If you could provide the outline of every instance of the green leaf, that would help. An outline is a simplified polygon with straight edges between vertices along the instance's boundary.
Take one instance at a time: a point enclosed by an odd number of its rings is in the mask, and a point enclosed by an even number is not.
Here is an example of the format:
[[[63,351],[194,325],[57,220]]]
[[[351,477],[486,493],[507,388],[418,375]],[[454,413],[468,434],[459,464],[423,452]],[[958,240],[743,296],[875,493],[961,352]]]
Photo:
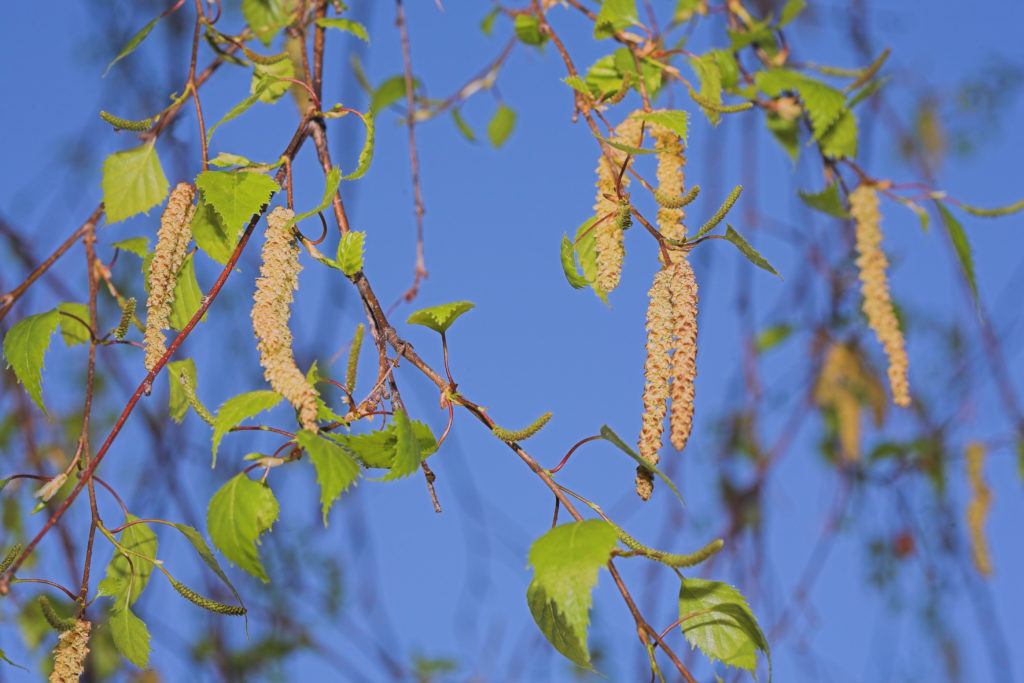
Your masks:
[[[207,143],[209,143],[215,130],[222,125],[236,118],[242,114],[258,101],[260,101],[272,85],[276,85],[274,81],[268,78],[260,81],[253,89],[252,94],[234,106],[223,115],[220,120],[209,129],[207,135]]]
[[[850,110],[844,110],[840,117],[820,138],[819,142],[821,146],[822,154],[835,159],[856,157],[858,145],[858,132],[856,116]]]
[[[682,631],[688,642],[711,659],[753,672],[756,666],[758,649],[769,657],[769,682],[770,678],[770,656],[767,642],[744,598],[736,589],[724,583],[697,579],[685,579],[681,584],[679,599],[679,610]]]
[[[315,22],[317,26],[328,28],[335,28],[344,32],[348,32],[368,43],[370,42],[366,29],[362,24],[353,20],[342,18],[318,18]]]
[[[454,106],[451,110],[451,116],[458,129],[469,142],[476,142],[477,140],[474,132],[463,118],[461,114],[460,108]]]
[[[640,68],[638,72],[635,58],[628,48],[623,47],[616,50],[614,54],[614,62],[616,70],[624,78],[629,76],[631,88],[641,93],[640,83],[641,77],[648,94],[651,98],[655,98],[661,86],[663,65],[652,61],[645,57],[640,59]]]
[[[656,151],[652,149],[646,149],[629,145],[613,139],[603,137],[599,135],[595,135],[596,138],[606,144],[616,149],[632,155],[639,155],[652,154]]]
[[[184,535],[198,553],[204,562],[231,591],[240,605],[244,605],[240,595],[230,581],[203,537],[196,529],[184,524],[174,524],[173,526]]]
[[[961,225],[941,202],[934,201],[951,240],[971,290],[975,305],[980,307],[974,267],[969,241]]]
[[[738,248],[745,257],[755,265],[781,278],[783,277],[730,225],[727,224],[727,230],[724,237]]]
[[[106,157],[102,169],[102,180],[103,200],[108,223],[116,223],[142,212],[146,212],[161,203],[167,195],[169,186],[156,153],[154,143],[150,142],[135,148],[112,154]]]
[[[221,440],[224,434],[245,419],[276,406],[282,398],[277,392],[266,390],[249,392],[238,395],[229,399],[222,404],[216,416],[214,424],[214,433],[212,439],[213,464],[215,467],[217,451]]]
[[[66,346],[72,346],[90,341],[91,337],[88,325],[90,317],[88,307],[84,304],[68,302],[64,302],[58,305],[57,309],[60,314],[60,331]]]
[[[37,406],[46,414],[41,395],[41,374],[44,367],[44,356],[51,338],[59,323],[60,314],[54,309],[49,311],[29,316],[19,321],[5,335],[3,347],[7,366],[12,368],[16,376]]]
[[[384,109],[407,97],[406,81],[404,75],[396,75],[385,80],[375,90],[371,99],[370,108],[376,112]],[[413,85],[414,92],[418,86],[418,82],[414,78]]]
[[[250,27],[262,43],[269,48],[277,32],[288,20],[288,15],[284,8],[281,0],[242,0],[241,7],[243,15]]]
[[[606,55],[594,63],[585,75],[585,83],[588,89],[600,97],[616,94],[622,86],[624,76],[619,70],[616,65],[615,55]]]
[[[23,670],[28,671],[27,668],[17,664],[10,660],[2,649],[0,649],[0,660],[1,660],[10,665]]]
[[[567,280],[572,287],[576,289],[580,289],[586,287],[589,283],[587,279],[578,273],[575,255],[575,248],[571,240],[563,233],[560,257],[563,271]]]
[[[229,236],[228,232],[213,206],[200,197],[191,222],[191,231],[198,247],[211,258],[222,265],[227,263],[234,251],[236,239]]]
[[[234,166],[242,166],[254,171],[265,172],[276,168],[284,163],[283,158],[271,163],[267,163],[252,161],[243,156],[231,153],[221,152],[218,156],[210,160],[210,164],[219,168],[226,168]]]
[[[538,18],[531,14],[520,14],[515,17],[514,29],[517,36],[522,42],[528,45],[539,46],[543,44],[548,39],[547,35],[540,32],[540,24]]]
[[[503,103],[498,108],[488,124],[487,132],[489,140],[495,148],[501,147],[511,134],[516,120],[516,114],[512,109]]]
[[[653,464],[643,458],[631,448],[607,425],[602,425],[600,432],[600,436],[614,445],[628,455],[637,462],[640,467],[654,474],[664,481],[679,499],[681,503],[685,504],[684,500],[675,484]]]
[[[207,517],[208,532],[215,546],[232,562],[240,568],[265,582],[270,580],[260,562],[257,546],[260,536],[271,527],[278,515],[279,506],[270,488],[264,484],[252,481],[243,471],[225,483],[214,495],[210,502]]]
[[[280,189],[274,180],[260,173],[245,171],[207,171],[199,174],[196,180],[196,184],[202,194],[204,201],[213,207],[227,232],[228,238],[236,238],[249,223],[253,215],[259,213],[263,205],[269,203],[271,196]]]
[[[703,15],[707,15],[707,9],[703,2],[706,0],[678,0],[676,7],[673,14],[673,21],[681,23],[690,19],[695,13],[699,13]]]
[[[758,353],[764,352],[773,348],[787,339],[793,333],[793,328],[789,325],[785,323],[771,326],[763,330],[757,337],[755,347]]]
[[[112,247],[124,250],[134,254],[144,259],[148,251],[149,238],[143,237],[135,237],[126,239],[113,243]]]
[[[797,91],[801,96],[811,121],[815,140],[819,140],[839,119],[847,109],[844,94],[807,75],[785,69],[772,69],[756,72],[755,79],[756,86],[770,96],[778,96],[783,90]]]
[[[722,105],[722,76],[717,59],[714,53],[710,52],[695,59],[691,59],[691,63],[701,82],[700,96],[715,105]],[[720,113],[714,109],[702,106],[704,113],[713,125],[717,125],[720,119]]]
[[[851,97],[847,106],[852,109],[856,105],[869,98],[877,92],[891,80],[892,76],[885,76],[871,80]]]
[[[188,358],[183,360],[171,362],[167,364],[169,380],[169,415],[178,423],[182,422],[189,408],[189,404],[186,392],[180,380],[182,374],[193,388],[197,386],[196,366],[193,359]]]
[[[350,231],[343,236],[339,242],[336,261],[339,267],[345,275],[351,276],[363,268],[365,232],[355,231]]]
[[[689,113],[682,110],[666,110],[660,111],[634,114],[633,118],[658,124],[667,128],[680,137],[685,146],[687,140],[689,120]]]
[[[735,57],[729,51],[716,49],[710,52],[714,57],[720,73],[721,83],[722,87],[726,90],[733,90],[739,83],[739,67]]]
[[[141,44],[158,22],[164,15],[160,14],[149,22],[139,31],[133,36],[113,61],[109,63],[102,76],[105,77],[113,65],[131,53]]]
[[[129,559],[116,547],[106,570],[105,578],[99,583],[98,590],[100,594],[114,597],[114,606],[133,605],[147,584],[153,570],[153,564],[138,555],[155,560],[157,551],[157,536],[146,524],[139,523],[126,527],[121,533],[118,542],[129,552]],[[138,517],[128,514],[125,519],[125,523],[136,521]]]
[[[393,421],[386,429],[359,435],[352,435],[329,433],[329,438],[339,442],[347,450],[368,467],[381,468],[391,468],[395,458],[397,446],[397,427]],[[425,459],[437,451],[438,445],[428,425],[417,421],[411,421],[412,427],[418,441],[421,457]]]
[[[805,0],[788,0],[781,10],[777,26],[781,28],[785,26],[798,16],[804,10],[806,6]]]
[[[766,125],[777,141],[789,155],[795,163],[799,155],[799,120],[788,120],[774,112],[768,112],[766,118]]]
[[[357,167],[351,174],[344,176],[344,180],[350,180],[357,179],[363,176],[369,168],[373,157],[375,140],[375,108],[371,107],[361,118],[367,130],[367,135],[362,149],[358,158]]]
[[[825,189],[817,193],[806,193],[802,191],[798,191],[799,197],[809,206],[828,215],[843,219],[849,219],[850,215],[846,209],[840,196],[839,189],[839,183],[837,179]]]
[[[596,243],[596,230],[591,228],[596,221],[596,217],[591,217],[580,225],[575,234],[575,248],[580,267],[585,277],[598,297],[607,305],[608,303],[607,294],[597,285],[597,273],[596,258],[597,254]]]
[[[603,0],[601,8],[595,20],[593,35],[598,40],[610,37],[620,30],[638,23],[638,19],[635,0]]]
[[[325,179],[325,189],[321,203],[312,210],[296,215],[291,221],[292,225],[301,220],[308,218],[326,209],[331,205],[341,180],[341,173],[338,168],[332,167],[328,172]]]
[[[500,8],[496,5],[486,14],[480,23],[480,28],[483,33],[488,36],[492,35],[493,25],[495,20],[500,13]]]
[[[290,59],[282,59],[282,60],[266,64],[254,63],[254,69],[249,92],[260,101],[266,103],[273,103],[280,99],[293,85],[290,81],[282,80],[295,78],[294,67]]]
[[[148,664],[150,648],[150,635],[144,622],[132,613],[125,604],[121,603],[112,607],[109,613],[109,621],[114,644],[118,651],[128,660],[140,668],[146,668]]]
[[[592,93],[583,79],[576,75],[573,75],[560,79],[575,90],[586,95],[591,95]]]
[[[202,304],[203,293],[198,284],[195,273],[194,262],[194,254],[189,254],[186,258],[178,272],[176,278],[174,293],[175,298],[171,305],[171,311],[168,321],[172,329],[180,331],[185,327]]]
[[[419,310],[410,315],[407,320],[408,324],[424,325],[440,333],[444,333],[458,317],[476,306],[470,301],[459,301],[435,306]]]
[[[320,396],[319,391],[316,391],[317,395],[316,399],[317,407],[317,418],[319,421],[330,422],[334,421],[339,422],[346,422],[343,418],[335,413],[323,400]],[[319,373],[316,360],[314,361],[306,375],[306,381],[315,388],[319,379],[326,376]],[[263,457],[261,453],[251,454],[257,457]],[[246,456],[247,460],[250,457]]]
[[[389,481],[407,477],[413,473],[419,468],[422,457],[417,436],[405,411],[399,408],[394,411],[393,427],[395,436],[395,453],[390,470],[380,481]]]
[[[329,510],[336,499],[353,484],[357,482],[360,472],[359,463],[341,446],[326,440],[307,430],[302,430],[296,433],[296,441],[308,453],[317,473],[317,481],[320,487],[324,526],[327,527],[327,518]]]
[[[601,520],[589,520],[560,525],[550,530],[534,542],[529,553],[529,563],[534,569],[534,575],[527,592],[527,599],[531,614],[544,635],[558,651],[582,668],[593,671],[587,644],[587,633],[593,588],[596,584],[598,569],[605,565],[617,540],[617,532],[613,526]]]

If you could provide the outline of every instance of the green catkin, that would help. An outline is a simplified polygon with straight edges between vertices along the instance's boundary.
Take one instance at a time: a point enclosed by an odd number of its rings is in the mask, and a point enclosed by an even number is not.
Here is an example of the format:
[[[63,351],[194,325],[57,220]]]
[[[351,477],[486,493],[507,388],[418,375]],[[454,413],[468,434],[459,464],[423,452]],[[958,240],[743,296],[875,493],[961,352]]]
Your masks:
[[[683,568],[697,565],[705,561],[718,552],[724,547],[724,540],[716,539],[693,553],[684,555],[668,553],[656,550],[644,545],[628,534],[621,528],[613,524],[620,540],[629,548],[647,557],[672,567]]]
[[[199,607],[215,613],[234,616],[241,616],[247,614],[247,609],[241,606],[231,605],[215,601],[200,595],[186,586],[172,578],[168,577],[174,589],[186,599]]]
[[[287,60],[289,57],[287,51],[272,55],[262,55],[253,51],[240,43],[239,45],[246,57],[256,63],[264,65],[269,65],[278,63]]]
[[[356,328],[349,354],[346,375],[346,380],[345,385],[350,394],[355,390],[357,374],[358,359],[365,331],[365,327],[361,322]]]
[[[120,340],[125,337],[136,310],[136,300],[133,296],[126,301],[122,310],[122,315],[114,334],[115,339]]]
[[[700,185],[694,185],[686,194],[680,197],[670,196],[658,190],[655,191],[654,195],[657,202],[661,207],[675,209],[683,208],[693,202],[700,192]]]
[[[987,209],[960,204],[960,208],[973,215],[981,217],[995,217],[1007,215],[1024,210],[1024,200],[1002,207]]]
[[[23,546],[20,544],[14,544],[8,551],[2,562],[0,562],[0,574],[5,573],[13,563],[16,558],[20,555]]]
[[[103,120],[117,129],[128,130],[138,132],[145,132],[151,129],[156,118],[148,118],[143,120],[135,121],[121,118],[101,110],[100,115]]]
[[[508,443],[512,443],[524,440],[536,434],[539,430],[545,426],[552,416],[552,412],[545,412],[526,428],[519,430],[506,430],[497,426],[493,427],[492,431],[495,436],[500,440]]]
[[[616,218],[615,217],[617,229],[622,230],[626,230],[632,226],[631,205],[625,201],[620,201]]]
[[[59,632],[70,631],[76,627],[77,620],[73,618],[63,618],[58,615],[45,595],[41,595],[37,598],[43,615],[48,624],[55,630]]]
[[[742,186],[736,186],[713,216],[699,229],[698,236],[703,235],[715,228],[722,221],[738,199],[742,191]]]
[[[704,108],[719,113],[734,113],[747,110],[753,107],[753,102],[746,102],[734,105],[724,105],[716,103],[704,97],[691,88],[689,88],[690,97],[697,103]]]
[[[179,380],[182,385],[188,404],[202,420],[212,427],[214,424],[215,418],[198,398],[195,392],[195,389],[184,372],[179,375]]]

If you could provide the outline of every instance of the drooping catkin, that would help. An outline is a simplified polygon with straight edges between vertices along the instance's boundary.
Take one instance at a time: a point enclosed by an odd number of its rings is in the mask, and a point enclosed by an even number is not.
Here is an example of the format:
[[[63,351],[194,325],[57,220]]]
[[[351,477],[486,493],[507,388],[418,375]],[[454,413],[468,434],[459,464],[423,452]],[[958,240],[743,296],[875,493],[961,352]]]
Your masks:
[[[55,661],[53,671],[49,678],[50,683],[77,683],[84,671],[85,659],[89,651],[88,644],[91,627],[91,622],[79,618],[72,629],[62,632],[54,652]]]
[[[986,450],[982,443],[972,442],[966,449],[966,462],[972,496],[968,504],[966,512],[973,561],[979,573],[986,577],[991,576],[993,570],[991,556],[984,530],[985,521],[992,503],[992,493],[983,477],[983,469]]]
[[[649,303],[646,322],[647,340],[646,344],[645,381],[643,396],[644,411],[638,445],[639,454],[649,463],[658,464],[661,447],[669,388],[673,326],[671,289],[672,269],[664,268],[655,275],[653,284],[649,292]],[[650,496],[653,488],[653,475],[642,467],[638,467],[635,482],[638,495],[646,501]]]
[[[905,407],[910,405],[909,385],[907,377],[908,363],[903,336],[899,326],[891,300],[886,276],[887,260],[880,246],[881,240],[879,202],[875,188],[867,185],[859,185],[850,195],[851,214],[856,221],[856,247],[859,255],[856,261],[859,268],[864,300],[863,308],[870,326],[874,330],[888,357],[888,375],[895,405]]]
[[[623,192],[629,183],[629,175],[621,170],[626,158],[626,153],[609,147],[614,164],[609,163],[609,158],[602,153],[598,163],[597,172],[598,177],[596,202],[594,206],[595,216],[599,222],[595,228],[597,279],[597,284],[605,293],[613,290],[619,283],[624,252],[622,222],[615,220],[619,214],[619,204],[616,184],[621,174],[621,187]],[[643,121],[630,117],[623,121],[615,130],[614,140],[632,146],[639,146]]]
[[[670,283],[672,308],[673,334],[675,338],[675,350],[672,357],[673,362],[670,392],[672,402],[670,416],[670,441],[678,451],[684,448],[691,432],[694,409],[694,385],[696,374],[698,289],[693,270],[684,253],[676,253],[674,259]]]
[[[885,416],[887,401],[885,389],[881,382],[864,362],[856,349],[837,341],[831,345],[826,354],[814,388],[813,399],[820,407],[833,411],[839,450],[838,456],[845,463],[855,462],[860,459],[861,423],[861,413],[864,408],[870,408],[877,426],[881,426]]]
[[[271,387],[291,403],[299,412],[299,419],[304,429],[317,431],[317,393],[296,365],[292,349],[292,335],[288,326],[293,293],[298,288],[299,258],[300,249],[289,221],[295,213],[278,206],[267,217],[266,237],[262,250],[261,276],[257,280],[251,317],[264,374]]]
[[[146,325],[144,339],[146,349],[145,368],[151,370],[166,351],[164,331],[170,326],[168,322],[174,297],[177,273],[182,264],[191,235],[191,222],[195,209],[193,202],[194,190],[188,183],[179,183],[170,193],[167,206],[162,215],[160,227],[148,278],[149,290]]]
[[[658,183],[657,193],[668,198],[679,198],[683,196],[684,182],[683,166],[685,165],[684,145],[678,135],[664,126],[655,123],[651,128],[658,160],[656,176]],[[685,217],[685,210],[681,207],[662,206],[657,211],[657,222],[662,235],[669,239],[680,240],[685,237],[686,229],[682,222]]]

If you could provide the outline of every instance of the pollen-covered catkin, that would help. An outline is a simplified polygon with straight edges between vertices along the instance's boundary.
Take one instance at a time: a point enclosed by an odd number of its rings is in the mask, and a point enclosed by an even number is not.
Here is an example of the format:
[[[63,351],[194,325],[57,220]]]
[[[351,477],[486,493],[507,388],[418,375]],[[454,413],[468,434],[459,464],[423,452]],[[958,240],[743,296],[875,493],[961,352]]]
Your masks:
[[[879,201],[875,189],[867,185],[861,185],[850,194],[851,213],[856,223],[856,247],[859,255],[856,261],[859,268],[864,300],[863,308],[870,326],[874,330],[888,357],[888,375],[895,405],[906,407],[910,404],[909,386],[907,377],[908,363],[903,336],[899,326],[891,300],[886,276],[887,260],[880,246],[881,240]]]
[[[289,222],[295,213],[278,206],[267,217],[266,237],[262,250],[261,276],[257,280],[251,317],[264,374],[271,387],[291,403],[299,412],[299,419],[304,429],[317,431],[317,394],[295,363],[292,348],[292,335],[288,326],[293,293],[298,288],[299,258],[300,249]]]
[[[691,432],[694,409],[694,390],[696,374],[698,289],[693,270],[684,253],[674,254],[670,285],[672,306],[673,334],[676,338],[673,358],[671,387],[670,438],[673,445],[678,451],[684,448]]]
[[[684,146],[680,137],[663,125],[653,124],[651,128],[658,160],[656,176],[658,183],[658,191],[663,197],[678,198],[683,196],[684,182],[683,167],[685,163]],[[685,209],[660,206],[657,213],[657,221],[661,234],[671,240],[682,240],[685,236],[685,227],[682,222],[685,217]]]
[[[166,351],[164,331],[170,326],[168,322],[174,297],[177,273],[182,264],[191,235],[191,222],[195,209],[193,202],[194,190],[188,183],[179,183],[169,195],[167,206],[162,215],[160,227],[149,274],[149,294],[147,302],[147,315],[144,339],[146,348],[145,365],[147,370],[151,370]]]
[[[649,303],[646,322],[647,340],[646,346],[645,381],[643,396],[644,411],[638,445],[639,454],[649,463],[657,464],[662,441],[671,367],[672,334],[673,330],[671,290],[672,269],[664,268],[655,275],[653,284],[649,292]],[[638,495],[646,501],[650,496],[653,488],[653,478],[650,472],[638,466],[635,482]]]
[[[55,662],[53,671],[49,678],[50,683],[77,683],[84,671],[85,659],[89,651],[88,644],[91,627],[91,622],[80,619],[75,622],[75,627],[60,634],[58,644],[54,651]]]
[[[967,508],[967,520],[973,561],[979,573],[986,577],[991,576],[993,570],[991,555],[985,535],[984,526],[992,501],[992,493],[983,477],[983,469],[986,450],[983,444],[975,442],[968,445],[966,452],[966,462],[972,496]]]
[[[622,172],[622,165],[627,155],[622,151],[609,148],[614,164],[609,163],[608,157],[602,154],[599,160],[597,170],[597,194],[594,209],[596,218],[599,222],[595,228],[597,279],[597,284],[600,289],[606,292],[613,290],[619,283],[624,252],[622,224],[615,219],[619,213],[619,204],[616,186],[621,172],[621,187],[623,192],[629,183],[628,173]],[[623,121],[615,130],[614,140],[632,146],[639,146],[643,121],[630,117]]]

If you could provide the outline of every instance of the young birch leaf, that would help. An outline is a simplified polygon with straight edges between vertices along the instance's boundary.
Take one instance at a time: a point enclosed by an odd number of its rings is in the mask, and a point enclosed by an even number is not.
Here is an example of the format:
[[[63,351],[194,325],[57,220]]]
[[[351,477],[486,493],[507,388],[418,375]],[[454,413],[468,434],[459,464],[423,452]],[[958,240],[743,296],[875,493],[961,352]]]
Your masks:
[[[593,671],[587,644],[587,630],[592,599],[592,589],[596,585],[598,569],[606,564],[617,541],[617,532],[613,526],[601,520],[588,520],[560,525],[550,530],[534,542],[529,553],[529,563],[534,569],[534,576],[528,588],[527,599],[531,614],[544,635],[558,651],[582,668]]]
[[[547,35],[540,32],[540,26],[538,18],[531,14],[520,14],[516,16],[514,24],[514,29],[517,36],[524,44],[535,46],[540,46],[548,39]]]
[[[793,162],[797,161],[800,149],[799,144],[799,120],[794,120],[790,121],[774,112],[768,112],[766,118],[766,126],[790,157]]]
[[[216,463],[216,457],[220,442],[224,434],[243,420],[275,406],[279,403],[282,397],[276,392],[267,390],[249,392],[233,397],[222,404],[216,416],[214,423],[214,433],[212,439],[213,467]]]
[[[212,259],[223,265],[230,259],[235,247],[235,240],[228,232],[213,206],[200,197],[191,224],[191,231],[197,246]]]
[[[429,307],[415,312],[408,317],[407,323],[412,324],[424,325],[440,333],[444,333],[458,317],[476,306],[470,301],[461,301]]]
[[[57,309],[60,314],[60,329],[63,340],[68,347],[90,341],[89,318],[89,308],[84,304],[68,302],[64,302],[58,305]]]
[[[389,78],[382,82],[381,85],[374,89],[370,104],[370,108],[374,111],[380,111],[406,98],[406,85],[405,76],[400,74]],[[414,78],[413,85],[414,91],[418,84]]]
[[[255,63],[250,88],[251,96],[264,103],[271,104],[280,99],[293,85],[290,81],[282,80],[295,78],[294,66],[288,58],[283,60],[264,64]]]
[[[477,140],[475,133],[464,119],[461,114],[460,108],[454,106],[451,110],[452,118],[458,129],[469,142],[476,142]]]
[[[949,235],[971,290],[975,305],[979,305],[979,299],[971,250],[967,237],[961,225],[942,203],[936,201],[935,203],[947,231]]]
[[[685,506],[685,502],[675,484],[663,473],[654,465],[643,458],[631,448],[607,425],[603,425],[599,433],[603,438],[611,443],[628,455],[637,462],[639,466],[659,477],[675,494]]]
[[[294,224],[301,220],[308,218],[328,208],[331,204],[339,186],[341,178],[341,174],[339,168],[333,167],[327,174],[325,181],[325,191],[321,203],[315,208],[311,210],[297,215],[292,218],[290,223]]]
[[[809,206],[814,209],[835,217],[848,220],[850,216],[840,197],[838,180],[836,180],[825,189],[817,193],[806,193],[802,191],[798,191],[799,197]]]
[[[602,290],[597,283],[596,246],[596,229],[592,229],[597,217],[591,217],[582,223],[578,228],[575,235],[575,252],[582,272],[596,294],[608,306],[607,293]]]
[[[114,604],[109,613],[109,621],[114,644],[118,651],[128,660],[140,668],[146,668],[148,664],[150,648],[150,635],[144,622],[132,613],[124,602]]]
[[[194,265],[194,254],[189,254],[177,274],[174,291],[174,300],[171,305],[171,311],[168,321],[171,328],[180,331],[186,326],[201,305],[203,293],[197,282]]]
[[[616,140],[610,139],[599,135],[595,135],[596,138],[615,149],[625,152],[632,155],[642,155],[655,153],[655,150],[651,149],[646,149],[629,145]]]
[[[197,187],[202,192],[203,200],[214,208],[227,232],[228,239],[235,239],[250,221],[253,215],[259,212],[262,206],[268,203],[272,195],[280,189],[274,180],[260,173],[245,171],[234,172],[228,171],[207,171],[199,174],[196,180]]]
[[[189,401],[180,377],[184,375],[186,379],[194,389],[197,385],[196,367],[193,359],[189,358],[183,360],[170,362],[167,366],[169,381],[169,414],[175,422],[181,423],[189,409]]]
[[[157,550],[157,536],[146,524],[133,524],[122,531],[118,542],[129,552],[129,559],[118,549],[114,549],[112,559],[107,565],[105,578],[97,585],[100,594],[114,597],[114,609],[120,605],[132,605],[136,601],[148,582],[153,569],[153,563],[143,558],[155,559]],[[126,516],[125,523],[136,521],[138,518],[130,514]]]
[[[727,230],[724,237],[738,248],[745,257],[753,264],[783,279],[781,275],[737,232],[731,226],[727,224]]]
[[[10,660],[2,649],[0,649],[0,659],[9,665],[10,665],[23,670],[28,671],[27,668],[17,664]]]
[[[273,83],[272,79],[264,79],[258,84],[251,88],[252,94],[234,106],[224,114],[218,122],[208,129],[207,136],[207,144],[212,140],[212,136],[215,130],[222,125],[238,117],[250,108],[255,102],[260,101],[263,96]]]
[[[595,20],[593,35],[595,39],[600,40],[611,36],[623,29],[638,23],[638,18],[635,0],[603,0],[601,8]]]
[[[633,118],[659,124],[670,130],[680,137],[684,145],[687,140],[689,120],[689,113],[683,110],[668,110],[664,111],[659,111],[635,114]]]
[[[804,10],[806,6],[805,0],[788,0],[781,10],[777,26],[781,28],[785,26],[798,16]]]
[[[375,141],[375,108],[371,106],[361,118],[366,128],[366,138],[362,149],[358,158],[357,167],[355,171],[343,177],[344,180],[351,180],[360,178],[366,173],[370,166],[373,157]]]
[[[231,479],[216,492],[210,502],[207,517],[208,532],[215,546],[232,562],[240,568],[265,582],[270,580],[260,561],[257,546],[259,537],[272,526],[278,515],[279,506],[270,488],[264,484],[252,481],[243,471]]]
[[[509,137],[514,127],[516,116],[515,112],[505,104],[501,104],[496,111],[488,125],[487,131],[489,140],[495,148],[501,147]]]
[[[351,276],[363,268],[365,232],[351,231],[343,236],[339,242],[336,261],[339,267],[345,275]]]
[[[351,33],[365,42],[369,43],[370,41],[364,26],[356,21],[344,18],[328,18],[322,17],[315,20],[316,25],[325,28],[335,28],[345,32]]]
[[[201,558],[204,562],[232,592],[240,605],[244,606],[241,597],[230,581],[218,562],[205,540],[200,533],[190,526],[182,524],[174,524],[173,526],[181,532],[199,554]]]
[[[413,473],[419,468],[422,457],[418,438],[408,417],[404,410],[396,409],[394,413],[395,453],[390,470],[380,481],[389,481],[406,477]]]
[[[105,77],[113,65],[134,51],[148,35],[158,22],[164,15],[160,14],[149,22],[139,31],[133,36],[117,56],[108,65],[102,76]]]
[[[135,237],[126,239],[113,243],[112,247],[124,250],[136,255],[141,258],[145,258],[149,250],[148,245],[150,240],[145,237]]]
[[[108,222],[116,223],[139,213],[144,212],[161,203],[167,195],[169,186],[156,153],[154,143],[151,142],[129,150],[114,153],[106,157],[102,169],[102,180],[103,200]]]
[[[685,579],[681,584],[679,599],[679,610],[682,631],[688,642],[714,661],[718,660],[727,665],[745,669],[753,673],[757,660],[757,651],[765,652],[769,659],[769,683],[771,678],[770,656],[767,642],[744,598],[735,588],[723,583],[698,579]]]
[[[819,142],[822,153],[827,156],[835,159],[856,157],[858,145],[858,130],[856,117],[850,110],[844,110],[837,121],[833,124],[821,135]]]
[[[722,105],[722,77],[718,62],[713,51],[694,59],[691,59],[691,63],[701,82],[700,94],[703,99],[714,105]],[[714,109],[701,106],[712,125],[717,125],[720,119],[720,113]]]
[[[265,46],[269,47],[279,29],[289,18],[283,7],[282,0],[242,0],[241,7],[243,15],[254,33]]]
[[[589,285],[588,280],[578,272],[575,256],[575,249],[571,240],[564,233],[561,245],[560,258],[563,271],[568,282],[575,289],[582,289]]]
[[[308,453],[317,473],[317,479],[321,492],[320,498],[323,512],[323,520],[326,528],[328,513],[334,501],[358,479],[361,469],[358,462],[343,448],[307,430],[302,430],[296,433],[296,441]]]
[[[41,395],[41,376],[44,358],[52,336],[61,320],[57,309],[26,317],[11,327],[4,339],[3,348],[7,366],[12,368],[17,378],[25,388],[36,405],[46,414]]]

